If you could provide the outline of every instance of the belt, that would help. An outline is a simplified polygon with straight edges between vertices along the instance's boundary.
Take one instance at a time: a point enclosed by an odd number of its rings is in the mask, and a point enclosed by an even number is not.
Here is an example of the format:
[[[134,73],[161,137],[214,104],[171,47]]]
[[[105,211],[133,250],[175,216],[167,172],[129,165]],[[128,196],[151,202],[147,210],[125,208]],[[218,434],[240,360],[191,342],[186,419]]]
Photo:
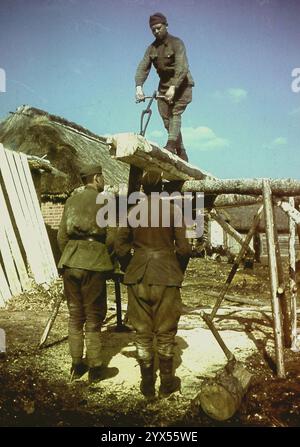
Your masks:
[[[73,240],[78,240],[91,241],[95,241],[103,243],[105,243],[106,236],[71,236],[70,239]]]

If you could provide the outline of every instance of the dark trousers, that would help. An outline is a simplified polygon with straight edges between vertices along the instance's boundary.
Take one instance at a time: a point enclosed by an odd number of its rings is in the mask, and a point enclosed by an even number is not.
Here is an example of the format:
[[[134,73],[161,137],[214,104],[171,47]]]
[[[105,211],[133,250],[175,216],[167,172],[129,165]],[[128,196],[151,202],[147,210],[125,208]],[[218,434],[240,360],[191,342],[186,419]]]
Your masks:
[[[71,268],[65,268],[63,275],[64,285],[64,290],[67,301],[69,312],[69,326],[68,328],[70,353],[74,364],[82,362],[84,341],[83,329],[85,328],[85,338],[88,364],[91,368],[102,364],[101,355],[101,344],[100,331],[102,323],[105,318],[107,310],[107,305],[106,282],[104,273]]]
[[[178,323],[181,313],[182,301],[181,303],[180,289],[174,286],[150,285],[141,283],[128,286],[128,317],[136,332],[136,343],[138,360],[148,367],[151,364],[154,356],[154,349],[153,345],[154,337],[156,337],[157,351],[158,355],[164,357],[173,358],[174,354],[175,335],[177,334]]]
[[[163,99],[158,99],[158,108],[160,115],[163,120],[165,128],[168,132],[168,139],[170,140],[177,141],[182,140],[181,133],[181,115],[185,110],[187,106],[192,100],[192,86],[181,86],[177,91],[175,95],[173,103],[169,104],[168,102]],[[160,92],[163,94],[166,92]],[[182,143],[182,141],[179,142]]]

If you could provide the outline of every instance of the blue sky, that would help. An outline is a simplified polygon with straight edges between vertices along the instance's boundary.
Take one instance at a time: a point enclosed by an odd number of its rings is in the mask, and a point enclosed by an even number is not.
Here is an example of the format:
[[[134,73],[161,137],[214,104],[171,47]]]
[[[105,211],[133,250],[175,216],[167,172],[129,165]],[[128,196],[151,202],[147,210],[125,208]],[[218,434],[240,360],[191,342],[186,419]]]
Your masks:
[[[300,0],[69,0],[0,0],[0,68],[6,72],[6,92],[0,92],[0,120],[22,104],[28,104],[78,123],[101,135],[123,132],[138,132],[141,111],[145,105],[134,103],[134,78],[136,67],[153,38],[148,25],[149,14],[159,11],[168,17],[170,33],[181,38],[186,46],[191,71],[196,83],[193,93],[193,101],[183,116],[183,134],[190,162],[223,178],[252,177],[285,177],[300,178],[300,92],[292,92],[292,70],[300,66]],[[162,145],[166,143],[166,134],[154,103],[152,117],[146,134],[147,138]],[[157,76],[153,68],[144,89],[150,95],[157,86]]]

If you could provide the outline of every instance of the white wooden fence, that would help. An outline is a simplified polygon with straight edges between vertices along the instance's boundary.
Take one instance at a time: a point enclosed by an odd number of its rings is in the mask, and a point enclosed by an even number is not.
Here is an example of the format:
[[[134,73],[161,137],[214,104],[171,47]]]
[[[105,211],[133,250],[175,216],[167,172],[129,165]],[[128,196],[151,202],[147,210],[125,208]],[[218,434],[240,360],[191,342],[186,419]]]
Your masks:
[[[31,286],[31,276],[37,284],[51,283],[58,275],[48,236],[46,230],[28,163],[26,154],[6,150],[0,142],[0,307],[5,305],[11,296],[21,293]]]

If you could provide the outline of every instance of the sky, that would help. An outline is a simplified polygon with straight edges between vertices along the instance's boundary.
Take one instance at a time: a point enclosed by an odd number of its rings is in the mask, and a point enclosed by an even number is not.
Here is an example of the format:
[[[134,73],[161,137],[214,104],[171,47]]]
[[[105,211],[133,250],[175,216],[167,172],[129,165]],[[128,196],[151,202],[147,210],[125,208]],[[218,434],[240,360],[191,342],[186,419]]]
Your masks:
[[[75,122],[100,135],[105,135],[123,132],[139,132],[141,111],[146,107],[146,103],[136,104],[134,98],[135,88],[134,79],[136,68],[146,49],[153,39],[148,23],[149,16],[155,12],[161,12],[167,16],[169,33],[182,39],[186,47],[191,72],[194,79],[193,100],[182,116],[182,126],[185,145],[191,163],[222,178],[300,178],[300,0],[0,0],[0,120],[24,103]],[[164,146],[167,138],[157,107],[153,104],[153,111],[146,135],[147,139]],[[143,88],[146,94],[151,95],[158,85],[158,79],[154,66]]]

